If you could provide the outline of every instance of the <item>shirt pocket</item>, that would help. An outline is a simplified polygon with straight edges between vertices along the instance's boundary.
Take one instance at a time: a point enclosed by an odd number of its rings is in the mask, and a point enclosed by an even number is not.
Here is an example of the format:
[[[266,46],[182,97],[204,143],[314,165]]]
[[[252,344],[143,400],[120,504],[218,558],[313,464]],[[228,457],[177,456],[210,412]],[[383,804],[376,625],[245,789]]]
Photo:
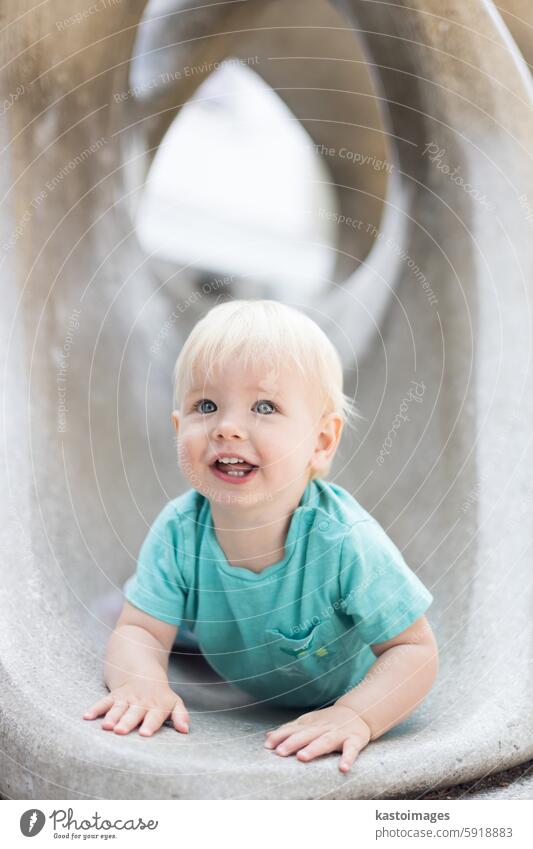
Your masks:
[[[272,671],[279,671],[294,678],[310,680],[319,679],[321,675],[334,669],[350,655],[350,636],[336,616],[315,623],[303,636],[284,626],[267,629],[269,658]]]

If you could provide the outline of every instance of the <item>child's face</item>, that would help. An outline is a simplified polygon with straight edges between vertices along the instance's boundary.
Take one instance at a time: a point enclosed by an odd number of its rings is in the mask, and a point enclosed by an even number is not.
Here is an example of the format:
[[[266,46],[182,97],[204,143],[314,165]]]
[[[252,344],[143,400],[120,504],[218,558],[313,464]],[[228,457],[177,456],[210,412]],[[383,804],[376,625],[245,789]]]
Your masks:
[[[332,458],[340,437],[342,423],[339,416],[332,413],[323,416],[316,390],[293,369],[286,367],[278,372],[251,368],[245,369],[235,363],[209,376],[196,375],[185,388],[180,410],[172,414],[178,438],[178,453],[180,468],[193,487],[210,499],[239,503],[278,498],[284,492],[287,496],[303,492],[313,466],[318,469]],[[239,476],[230,472],[248,470],[249,466],[213,464],[219,453],[242,458],[255,467]]]

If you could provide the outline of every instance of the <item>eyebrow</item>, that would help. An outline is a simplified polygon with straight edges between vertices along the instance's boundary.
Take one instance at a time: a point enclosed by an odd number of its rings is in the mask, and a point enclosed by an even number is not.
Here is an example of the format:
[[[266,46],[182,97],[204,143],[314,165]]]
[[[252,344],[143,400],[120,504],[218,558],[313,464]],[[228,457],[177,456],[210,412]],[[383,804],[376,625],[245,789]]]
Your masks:
[[[184,397],[201,392],[207,392],[214,388],[212,384],[208,384],[208,383],[202,386],[195,386],[188,389],[184,396]],[[260,392],[274,396],[282,397],[282,393],[279,391],[273,392],[267,389],[261,389],[256,385],[252,385],[247,387],[244,387],[245,391],[252,392]]]

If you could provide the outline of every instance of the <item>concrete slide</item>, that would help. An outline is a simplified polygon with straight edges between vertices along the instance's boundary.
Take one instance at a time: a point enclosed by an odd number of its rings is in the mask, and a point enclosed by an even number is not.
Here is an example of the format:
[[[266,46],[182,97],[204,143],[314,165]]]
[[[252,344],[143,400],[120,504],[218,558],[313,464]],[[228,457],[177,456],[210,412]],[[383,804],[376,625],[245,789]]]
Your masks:
[[[533,91],[528,66],[496,7],[488,0],[394,0],[388,3],[260,0],[203,4],[195,1],[59,2],[7,1],[3,9],[0,129],[2,417],[0,684],[0,794],[12,799],[395,798],[467,782],[533,759],[532,657],[533,649],[531,422],[533,418],[530,299],[533,283]],[[191,712],[191,734],[183,737],[167,726],[151,739],[115,735],[81,719],[86,707],[106,692],[102,676],[103,655],[122,591],[149,525],[164,503],[186,488],[177,470],[170,418],[172,364],[189,329],[221,295],[215,288],[195,300],[198,278],[179,268],[162,278],[155,259],[142,253],[133,220],[150,163],[171,121],[218,62],[227,57],[259,57],[253,68],[278,93],[323,152],[336,192],[336,271],[316,301],[299,305],[321,322],[342,353],[348,386],[365,418],[357,438],[349,434],[337,458],[333,477],[379,519],[436,599],[428,614],[442,650],[439,677],[427,700],[411,717],[365,749],[348,775],[340,774],[336,754],[305,764],[263,750],[264,732],[298,713],[271,709],[217,678],[197,651],[184,647],[171,658],[171,681]],[[237,281],[225,294],[262,296],[252,281]],[[388,162],[387,171],[363,166],[364,154]],[[358,164],[339,154],[342,148],[361,154]],[[505,18],[519,26],[508,1]],[[408,420],[397,417],[407,402]]]

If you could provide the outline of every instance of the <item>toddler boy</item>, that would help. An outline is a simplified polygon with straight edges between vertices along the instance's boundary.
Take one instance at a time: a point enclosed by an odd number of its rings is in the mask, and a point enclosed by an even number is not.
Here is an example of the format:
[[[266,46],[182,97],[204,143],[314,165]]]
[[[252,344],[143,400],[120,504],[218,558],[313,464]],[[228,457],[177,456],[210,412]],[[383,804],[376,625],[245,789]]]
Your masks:
[[[302,762],[328,752],[341,751],[340,770],[348,771],[361,749],[411,713],[431,689],[438,667],[437,645],[425,614],[433,599],[376,520],[345,489],[326,480],[344,425],[357,415],[343,389],[342,367],[336,350],[316,323],[295,309],[270,300],[238,300],[217,305],[194,328],[176,361],[174,425],[176,429],[179,467],[192,487],[162,508],[142,545],[137,570],[126,586],[124,607],[108,645],[104,677],[111,693],[87,711],[86,719],[105,714],[102,728],[125,734],[140,725],[140,734],[152,735],[169,716],[177,731],[189,732],[189,715],[181,698],[168,686],[168,654],[181,627],[193,633],[210,665],[224,678],[262,703],[304,709],[306,713],[266,734],[265,746],[284,756],[295,753]]]

